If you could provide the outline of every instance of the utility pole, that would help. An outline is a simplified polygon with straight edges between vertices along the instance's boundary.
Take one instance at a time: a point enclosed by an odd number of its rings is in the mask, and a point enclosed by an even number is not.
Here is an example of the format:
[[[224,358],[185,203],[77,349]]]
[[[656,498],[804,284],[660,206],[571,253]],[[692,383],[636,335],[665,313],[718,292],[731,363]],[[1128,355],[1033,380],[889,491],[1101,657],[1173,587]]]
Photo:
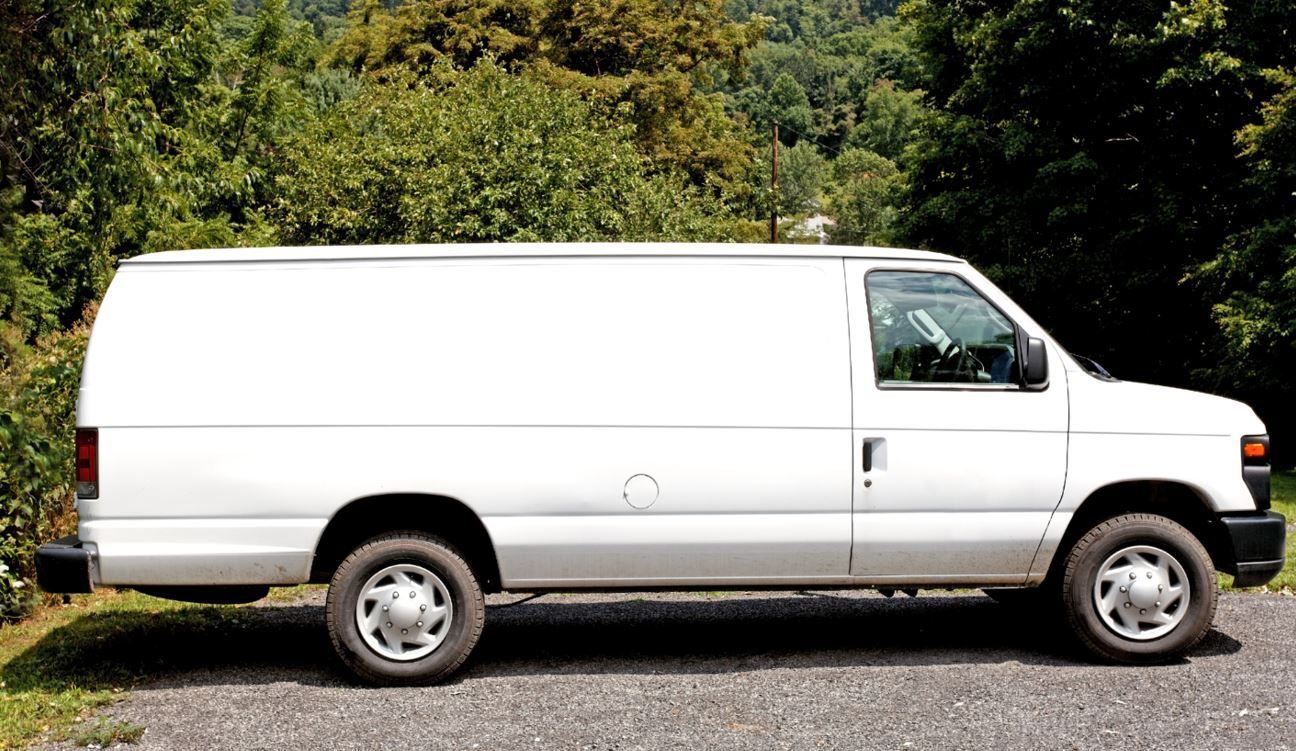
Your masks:
[[[779,243],[778,210],[778,160],[779,126],[778,122],[774,120],[772,132],[772,168],[771,191],[771,210],[770,229],[771,243]]]

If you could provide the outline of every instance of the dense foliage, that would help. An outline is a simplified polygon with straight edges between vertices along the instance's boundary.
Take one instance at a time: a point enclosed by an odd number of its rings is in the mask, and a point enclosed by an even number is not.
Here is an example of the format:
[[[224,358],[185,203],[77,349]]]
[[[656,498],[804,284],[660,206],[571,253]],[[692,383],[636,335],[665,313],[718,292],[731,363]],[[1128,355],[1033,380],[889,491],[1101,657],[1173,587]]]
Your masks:
[[[345,17],[349,8],[349,0],[287,0],[286,9],[293,19],[308,22],[315,35],[327,41],[336,38],[345,27]],[[236,17],[251,19],[256,17],[262,7],[262,0],[233,0],[233,10]],[[241,25],[239,19],[230,19],[230,26],[237,28]]]
[[[789,228],[795,232],[798,218],[821,213],[836,222],[832,237],[835,242],[880,245],[892,239],[892,226],[899,217],[898,190],[869,190],[868,204],[835,198],[861,194],[854,167],[833,165],[847,151],[866,150],[890,162],[889,173],[898,172],[906,146],[916,138],[922,112],[922,60],[912,44],[912,31],[892,15],[894,3],[845,0],[728,0],[728,12],[738,18],[771,17],[765,41],[750,52],[751,63],[744,77],[719,80],[737,120],[747,123],[752,142],[767,143],[777,121],[781,143],[801,149],[780,165],[781,193],[778,212],[793,217]],[[752,217],[766,215],[773,204],[765,187],[771,171],[768,158],[748,175],[752,198],[744,207]],[[823,158],[816,160],[804,156],[811,148]],[[814,186],[811,196],[804,195],[805,186]]]
[[[282,0],[269,0],[242,40],[228,40],[220,33],[230,8],[221,0],[109,0],[91,5],[18,0],[0,7],[9,41],[0,47],[0,87],[11,93],[0,106],[0,328],[15,328],[27,338],[73,324],[85,305],[101,295],[117,258],[166,248],[231,244],[246,230],[259,239],[257,207],[264,199],[265,176],[279,137],[299,124],[304,106],[288,69],[309,67],[311,38],[287,18]]]
[[[74,524],[69,496],[74,478],[73,446],[68,438],[74,430],[74,410],[80,366],[88,336],[88,324],[82,323],[68,330],[44,334],[32,346],[18,345],[0,368],[0,622],[25,611],[35,598],[33,558],[37,543],[71,532]]]
[[[284,242],[331,243],[643,240],[664,237],[719,240],[725,233],[712,200],[676,176],[646,173],[645,160],[635,148],[632,128],[604,121],[573,93],[554,90],[530,78],[512,76],[490,61],[480,61],[467,71],[436,63],[422,81],[377,84],[335,110],[285,150],[274,216]]]
[[[30,601],[31,546],[66,529],[69,519],[72,409],[88,311],[105,291],[118,259],[163,249],[281,243],[625,239],[764,239],[771,210],[783,217],[784,237],[815,241],[808,227],[825,225],[836,243],[916,245],[972,257],[1068,345],[1101,360],[1122,377],[1183,385],[1248,399],[1276,433],[1279,454],[1296,417],[1296,149],[1296,17],[1289,0],[1263,0],[1226,6],[1218,0],[1071,0],[1067,3],[862,0],[263,0],[0,0],[0,350],[0,615],[14,615]],[[771,191],[772,129],[779,125],[780,189]]]
[[[1279,93],[1296,58],[1291,3],[1268,0],[1228,8],[1216,0],[1169,4],[1147,0],[1078,0],[1062,5],[1029,2],[968,4],[959,0],[917,0],[904,7],[926,70],[925,93],[934,110],[908,157],[908,207],[901,234],[906,241],[967,255],[991,271],[1064,342],[1077,351],[1096,357],[1118,376],[1251,395],[1273,427],[1290,424],[1294,389],[1273,366],[1291,361],[1293,338],[1283,294],[1290,294],[1292,228],[1290,99]]]
[[[699,86],[717,72],[740,77],[748,50],[759,41],[764,27],[760,18],[741,23],[726,18],[718,0],[679,2],[652,0],[410,0],[387,12],[376,0],[361,0],[352,12],[347,30],[331,48],[327,61],[381,79],[407,71],[425,73],[433,63],[448,61],[465,68],[487,57],[537,78],[556,89],[576,92],[596,106],[596,117],[616,115],[634,126],[633,132],[646,156],[667,169],[687,172],[696,184],[716,183],[730,188],[750,156],[718,98],[704,93]]]
[[[1237,135],[1249,172],[1244,182],[1249,200],[1239,213],[1241,218],[1218,256],[1202,266],[1195,278],[1210,300],[1217,300],[1211,311],[1222,335],[1224,354],[1194,371],[1194,385],[1237,396],[1256,406],[1272,430],[1286,437],[1296,425],[1296,386],[1291,375],[1296,372],[1296,77],[1291,66],[1264,71],[1277,90],[1261,107],[1262,121],[1246,125]]]

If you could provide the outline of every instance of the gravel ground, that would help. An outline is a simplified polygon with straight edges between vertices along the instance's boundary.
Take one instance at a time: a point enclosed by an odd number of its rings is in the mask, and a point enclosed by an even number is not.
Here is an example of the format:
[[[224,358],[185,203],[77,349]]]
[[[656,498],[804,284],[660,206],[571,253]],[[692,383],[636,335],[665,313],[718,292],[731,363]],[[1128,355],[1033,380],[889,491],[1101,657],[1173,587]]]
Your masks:
[[[1035,635],[1036,623],[977,594],[884,598],[874,593],[767,593],[699,595],[553,595],[507,608],[518,596],[492,596],[484,638],[469,669],[450,685],[413,689],[369,689],[350,686],[333,665],[318,591],[302,603],[262,607],[251,625],[223,642],[191,645],[202,656],[176,655],[187,667],[144,684],[107,714],[147,726],[140,749],[660,749],[839,748],[860,749],[1189,749],[1278,751],[1296,746],[1296,597],[1223,595],[1214,630],[1188,660],[1167,667],[1133,668],[1088,664],[1054,634]]]

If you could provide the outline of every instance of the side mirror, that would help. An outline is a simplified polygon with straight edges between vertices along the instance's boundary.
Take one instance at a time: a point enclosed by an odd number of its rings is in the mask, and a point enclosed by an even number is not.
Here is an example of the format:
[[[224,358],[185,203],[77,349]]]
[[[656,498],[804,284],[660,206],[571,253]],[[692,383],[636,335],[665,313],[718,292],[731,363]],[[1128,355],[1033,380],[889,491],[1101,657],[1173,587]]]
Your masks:
[[[1027,338],[1025,349],[1025,356],[1023,364],[1023,371],[1024,381],[1027,388],[1038,388],[1046,386],[1048,382],[1048,367],[1047,354],[1044,341],[1040,338]]]

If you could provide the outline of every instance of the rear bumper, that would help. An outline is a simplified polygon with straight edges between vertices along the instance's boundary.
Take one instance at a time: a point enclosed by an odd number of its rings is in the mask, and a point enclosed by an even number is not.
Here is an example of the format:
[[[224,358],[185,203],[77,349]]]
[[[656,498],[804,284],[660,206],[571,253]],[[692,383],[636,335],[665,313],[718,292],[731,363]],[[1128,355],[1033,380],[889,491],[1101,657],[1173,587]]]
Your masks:
[[[52,593],[93,593],[97,569],[97,551],[94,545],[83,543],[74,534],[40,546],[36,554],[37,584],[42,590]]]
[[[1264,513],[1234,516],[1223,516],[1219,519],[1225,530],[1231,546],[1233,570],[1223,569],[1235,576],[1234,585],[1240,587],[1260,586],[1270,581],[1283,569],[1285,560],[1286,519],[1277,512],[1269,511]]]

